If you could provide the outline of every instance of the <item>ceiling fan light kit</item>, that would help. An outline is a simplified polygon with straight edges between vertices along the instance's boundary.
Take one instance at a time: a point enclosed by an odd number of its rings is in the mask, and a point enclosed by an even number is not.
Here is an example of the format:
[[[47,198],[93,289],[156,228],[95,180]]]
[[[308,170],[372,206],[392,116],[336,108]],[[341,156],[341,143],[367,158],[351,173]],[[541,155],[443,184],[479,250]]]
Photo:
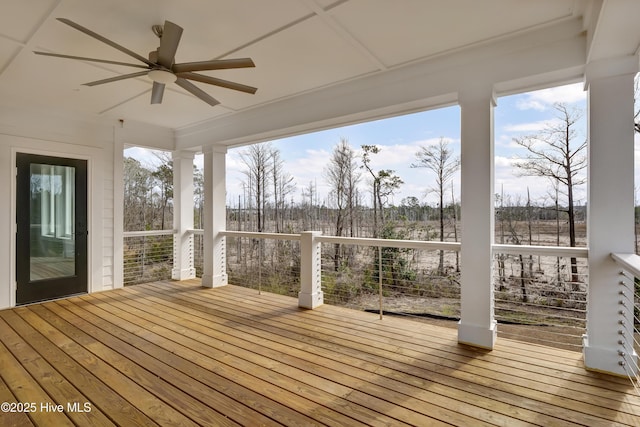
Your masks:
[[[196,73],[193,71],[206,71],[254,67],[256,66],[250,58],[227,59],[182,63],[175,64],[175,56],[183,30],[182,27],[166,20],[164,26],[154,25],[151,30],[160,38],[160,45],[157,50],[150,52],[148,59],[78,24],[66,18],[56,18],[61,22],[98,40],[140,61],[146,65],[52,53],[35,51],[34,53],[40,55],[139,68],[147,70],[113,77],[83,84],[89,86],[93,86],[147,75],[153,82],[151,97],[151,104],[161,104],[165,85],[175,83],[203,101],[212,106],[219,104],[217,100],[193,84],[190,80],[252,94],[256,93],[257,88]]]
[[[155,69],[148,72],[148,77],[154,82],[164,84],[174,83],[177,79],[176,75],[169,71],[160,69]]]

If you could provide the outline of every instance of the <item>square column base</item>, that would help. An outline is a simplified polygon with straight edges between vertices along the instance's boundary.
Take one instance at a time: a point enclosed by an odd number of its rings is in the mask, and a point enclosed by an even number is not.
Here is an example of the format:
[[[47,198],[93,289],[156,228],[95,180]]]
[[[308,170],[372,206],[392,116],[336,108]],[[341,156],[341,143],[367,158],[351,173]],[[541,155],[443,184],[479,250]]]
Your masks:
[[[228,284],[228,274],[222,274],[220,275],[203,275],[201,282],[203,287],[211,288],[225,286]]]
[[[461,320],[458,324],[458,343],[491,350],[494,348],[497,336],[497,322],[493,321],[490,328],[483,327],[475,325],[465,324],[464,325]]]
[[[299,307],[304,308],[313,309],[323,304],[323,291],[317,292],[312,294],[308,293],[299,292],[298,299],[299,297]]]
[[[589,370],[627,378],[629,374],[634,376],[638,374],[638,356],[634,350],[632,354],[627,354],[624,358],[619,354],[617,350],[605,348],[601,348],[590,346],[587,335],[583,335],[583,360],[585,365],[585,369]],[[620,364],[619,361],[624,361],[624,365]]]
[[[196,277],[196,272],[195,268],[190,268],[188,269],[173,269],[171,275],[172,280],[175,280],[180,281],[185,280],[192,279]]]

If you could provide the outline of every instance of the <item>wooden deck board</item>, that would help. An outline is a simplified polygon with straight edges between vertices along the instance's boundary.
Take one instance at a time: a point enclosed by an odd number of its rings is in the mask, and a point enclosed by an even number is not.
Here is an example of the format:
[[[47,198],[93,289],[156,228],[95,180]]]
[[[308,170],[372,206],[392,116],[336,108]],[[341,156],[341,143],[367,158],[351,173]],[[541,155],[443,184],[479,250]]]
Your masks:
[[[354,378],[376,385],[364,385],[359,388],[374,395],[386,395],[389,399],[392,393],[387,390],[397,391],[422,401],[417,406],[421,406],[434,417],[438,412],[429,406],[438,405],[442,408],[457,407],[460,411],[476,418],[475,423],[479,419],[492,420],[494,416],[493,412],[502,411],[505,420],[509,420],[509,425],[518,425],[519,420],[510,417],[520,409],[509,404],[503,405],[493,399],[488,399],[480,394],[472,394],[464,391],[465,383],[459,384],[459,390],[449,393],[451,380],[450,376],[443,380],[449,384],[444,387],[432,381],[416,379],[417,377],[388,369],[384,377],[380,377],[379,372],[385,367],[337,352],[333,348],[323,351],[323,345],[320,337],[315,336],[312,344],[300,345],[301,335],[296,336],[292,331],[297,325],[288,325],[283,337],[282,328],[266,328],[273,321],[266,320],[259,324],[246,324],[238,339],[246,339],[246,336],[251,336],[251,342],[259,344],[263,357],[278,357],[282,360],[291,359],[290,363],[300,365],[300,361],[292,359],[300,356],[308,362],[308,371],[324,377],[330,377],[335,370]],[[230,313],[236,312],[228,301],[216,308],[220,317],[223,310],[230,310]],[[360,357],[367,353],[368,349],[359,347],[355,353]],[[275,332],[262,337],[257,331],[269,329]],[[229,321],[233,321],[233,314],[223,317]],[[443,418],[451,421],[451,416],[444,414]],[[469,418],[460,421],[470,422]],[[347,383],[354,380],[346,378]],[[379,385],[383,389],[375,389]],[[468,405],[460,405],[463,401]]]
[[[25,412],[13,412],[6,410],[0,411],[0,425],[8,427],[29,426],[33,426],[33,424]],[[8,386],[2,378],[0,378],[0,402],[17,403],[18,401],[17,397],[12,393]],[[0,357],[9,357],[6,353],[2,353],[7,349],[0,345]],[[7,368],[7,365],[3,363],[2,368]]]
[[[160,282],[0,311],[0,401],[47,403],[66,405],[70,402],[89,402],[93,411],[54,413],[39,411],[26,414],[0,413],[0,425],[335,425],[464,425],[564,425],[640,425],[640,399],[626,379],[584,371],[579,353],[502,339],[491,352],[457,344],[455,330],[386,316],[381,322],[377,315],[325,305],[315,310],[300,310],[295,299],[232,286],[206,290],[196,281]]]
[[[30,374],[33,378],[37,378],[40,386],[55,402],[82,403],[83,411],[66,412],[70,419],[78,425],[109,426],[115,425],[97,408],[91,408],[91,411],[85,412],[83,403],[89,401],[78,389],[63,376],[47,361],[53,359],[50,351],[43,351],[41,355],[32,347],[25,342],[25,340],[35,344],[47,340],[35,330],[27,328],[23,329],[17,328],[22,337],[14,330],[7,328],[1,328],[0,337],[13,351],[14,356]]]
[[[518,413],[519,408],[512,405],[499,408],[497,402],[501,399],[508,405],[512,393],[517,392],[524,397],[531,398],[524,402],[525,408],[531,401],[534,410],[538,401],[550,401],[559,399],[558,394],[542,393],[535,393],[524,387],[511,386],[506,388],[507,394],[501,396],[498,392],[500,388],[505,388],[503,384],[492,380],[488,383],[484,382],[485,387],[474,387],[475,394],[466,395],[465,388],[468,390],[477,381],[477,376],[472,374],[466,376],[466,380],[456,383],[451,376],[440,375],[441,366],[431,367],[427,380],[431,381],[438,376],[444,391],[457,386],[458,390],[452,398],[462,400],[467,404],[474,404],[482,408],[492,407],[494,412],[502,409],[504,417],[510,414],[523,415]],[[341,332],[337,326],[323,336],[320,332],[323,328],[316,323],[312,325],[313,331],[306,333],[314,338],[314,346],[319,346],[323,342],[333,342],[339,339],[346,340],[354,339],[357,344],[341,343],[345,346],[351,345],[358,357],[371,352],[381,345],[384,351],[395,350],[393,341],[389,339],[384,345],[379,343],[374,347],[362,345],[362,333],[351,328],[348,321],[343,323]],[[585,413],[614,420],[620,416],[616,411],[607,411],[591,404],[595,397],[589,395],[586,401],[567,401],[577,410],[581,410]],[[411,366],[410,362],[416,358],[414,353],[409,361],[392,354],[379,353],[378,357],[386,358],[391,361],[399,361]],[[457,402],[439,399],[440,396],[431,396],[425,396],[425,401],[432,402],[437,402],[444,407],[449,407]],[[305,322],[298,315],[293,323],[287,325],[286,330],[291,331],[303,326]],[[221,301],[217,310],[225,310],[225,305],[230,312],[237,312],[233,307],[229,307],[229,297],[223,302]],[[551,406],[549,410],[559,416],[571,419],[572,415],[566,416],[562,414],[565,410]],[[493,414],[481,414],[482,410],[476,409],[473,415],[481,419],[486,416],[489,421],[493,418]],[[580,415],[580,419],[586,419],[592,424],[596,424],[601,421],[597,418],[589,419],[589,415]],[[414,379],[420,377],[421,373],[414,369],[410,376]],[[404,387],[405,393],[412,396],[416,396],[417,390],[409,391]],[[398,371],[394,372],[389,370],[388,377],[398,376]],[[347,363],[343,354],[336,363]],[[396,385],[392,390],[403,389],[402,385]],[[547,418],[545,424],[552,423],[555,419]],[[509,425],[516,425],[516,420],[510,420]],[[279,316],[280,320],[290,315],[283,314]],[[272,322],[271,320],[263,320],[262,324]],[[259,328],[262,325],[255,325],[252,329]],[[464,405],[463,410],[471,407]],[[244,333],[251,334],[252,332],[248,330]],[[400,367],[397,369],[402,370],[407,368]],[[544,414],[538,417],[546,418]],[[403,374],[399,374],[401,379]]]

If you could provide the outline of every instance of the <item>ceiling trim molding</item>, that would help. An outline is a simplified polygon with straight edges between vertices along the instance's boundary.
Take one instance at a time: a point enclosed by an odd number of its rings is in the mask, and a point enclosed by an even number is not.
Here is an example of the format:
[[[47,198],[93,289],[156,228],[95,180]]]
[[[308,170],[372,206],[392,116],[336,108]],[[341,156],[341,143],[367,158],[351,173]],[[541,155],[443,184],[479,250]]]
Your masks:
[[[35,44],[34,40],[44,24],[51,17],[61,4],[62,0],[57,0],[51,8],[44,13],[42,17],[38,20],[33,29],[27,37],[26,40],[21,41],[19,40],[15,40],[7,36],[3,35],[3,39],[9,40],[17,44],[19,47],[15,52],[5,63],[0,69],[0,76],[8,69],[18,56],[24,52],[29,51],[33,48]]]
[[[339,37],[359,52],[362,56],[366,58],[378,69],[383,71],[388,69],[389,67],[385,64],[369,49],[360,41],[351,34],[332,17],[330,13],[323,9],[313,0],[300,0],[308,7]]]

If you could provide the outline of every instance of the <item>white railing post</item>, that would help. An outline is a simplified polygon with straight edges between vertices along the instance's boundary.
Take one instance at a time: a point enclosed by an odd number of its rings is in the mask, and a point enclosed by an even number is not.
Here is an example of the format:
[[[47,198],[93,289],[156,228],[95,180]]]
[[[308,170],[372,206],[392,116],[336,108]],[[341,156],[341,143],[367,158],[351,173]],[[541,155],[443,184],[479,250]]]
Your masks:
[[[313,309],[323,304],[323,294],[321,288],[321,245],[317,238],[323,233],[316,231],[306,231],[301,233],[300,250],[301,254],[300,281],[301,289],[299,293],[299,307]]]
[[[203,235],[204,245],[202,285],[206,287],[215,287],[227,285],[228,281],[226,270],[226,241],[223,233],[226,228],[226,147],[211,146],[204,150],[204,202],[203,217],[204,231]]]
[[[585,79],[588,90],[588,201],[587,228],[589,247],[589,289],[587,311],[587,330],[583,342],[584,349],[583,354],[586,368],[626,376],[625,368],[619,364],[619,318],[621,309],[620,304],[619,268],[611,257],[611,253],[634,253],[634,132],[633,128],[634,76],[638,69],[638,58],[627,57],[590,63],[587,67]],[[632,312],[625,315],[626,324],[633,324]]]
[[[193,174],[193,168],[194,152],[172,152],[173,168],[173,201],[174,205],[173,220],[173,228],[178,232],[174,235],[173,260],[174,265],[171,274],[172,280],[184,280],[197,277],[194,265],[193,242],[193,235],[190,230],[193,229],[194,221],[193,211],[194,207]]]

